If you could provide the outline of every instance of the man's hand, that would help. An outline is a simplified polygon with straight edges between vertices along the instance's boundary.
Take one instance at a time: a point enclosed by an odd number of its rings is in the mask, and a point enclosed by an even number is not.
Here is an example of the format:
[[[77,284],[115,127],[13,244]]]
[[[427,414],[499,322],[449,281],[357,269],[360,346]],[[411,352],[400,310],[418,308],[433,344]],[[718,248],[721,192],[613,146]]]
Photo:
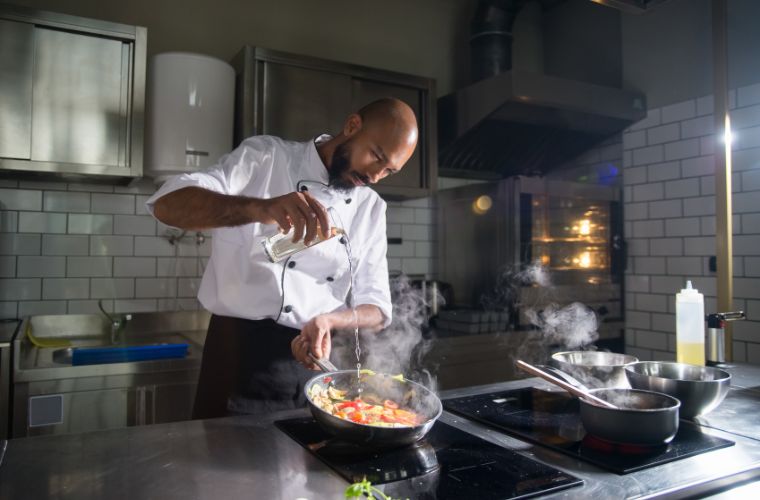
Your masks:
[[[291,348],[294,358],[308,368],[314,370],[320,369],[312,360],[309,356],[309,351],[317,358],[329,358],[331,349],[331,333],[332,323],[328,315],[319,315],[308,322],[304,326],[299,335],[295,337],[291,343]]]
[[[322,231],[324,239],[329,237],[330,227],[326,211],[322,204],[315,199],[307,192],[292,192],[285,195],[269,199],[258,199],[253,205],[253,219],[264,224],[278,224],[285,234],[293,227],[294,231],[293,242],[297,242],[303,237],[305,243],[310,244],[317,235],[318,227]]]

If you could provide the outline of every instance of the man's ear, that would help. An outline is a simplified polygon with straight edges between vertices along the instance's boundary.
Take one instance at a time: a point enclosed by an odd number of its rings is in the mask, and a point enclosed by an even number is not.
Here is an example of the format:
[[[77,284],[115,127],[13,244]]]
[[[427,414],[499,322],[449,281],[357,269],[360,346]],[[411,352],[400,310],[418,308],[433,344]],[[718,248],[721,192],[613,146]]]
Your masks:
[[[360,115],[354,113],[348,116],[344,125],[343,136],[350,137],[360,131],[363,125],[362,119]]]

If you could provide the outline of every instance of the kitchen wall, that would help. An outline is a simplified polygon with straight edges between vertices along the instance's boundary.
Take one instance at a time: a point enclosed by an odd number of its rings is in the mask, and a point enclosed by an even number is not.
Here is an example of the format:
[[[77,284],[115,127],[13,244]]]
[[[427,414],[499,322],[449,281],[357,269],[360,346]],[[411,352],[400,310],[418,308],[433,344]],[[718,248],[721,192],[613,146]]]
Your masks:
[[[290,0],[284,1],[250,0],[133,0],[121,2],[96,0],[10,0],[10,3],[51,11],[148,27],[148,55],[169,51],[190,51],[229,60],[246,44],[435,78],[442,93],[450,92],[466,57],[469,22],[476,0],[388,0],[380,2]]]
[[[695,0],[669,0],[654,7],[651,12],[643,15],[624,14],[621,19],[623,72],[623,87],[646,92],[649,107],[657,108],[689,99],[695,99],[712,93],[712,71],[711,2]],[[760,47],[760,32],[757,28],[757,20],[760,15],[760,3],[755,0],[727,0],[728,28],[728,77],[730,89],[754,84],[759,80],[757,54]]]
[[[191,309],[198,307],[195,297],[200,276],[210,250],[210,240],[197,245],[194,232],[172,245],[164,235],[168,229],[145,212],[144,202],[154,190],[153,183],[142,181],[131,187],[52,182],[13,181],[1,180],[0,189],[0,317],[20,317],[30,314],[92,313],[98,310],[97,301],[102,300],[107,311],[126,312]]]
[[[623,16],[622,23],[624,85],[647,93],[649,109],[648,117],[632,127],[623,135],[624,164],[625,230],[629,253],[626,287],[626,351],[645,359],[675,359],[675,295],[689,278],[704,295],[706,312],[716,312],[716,278],[708,266],[710,256],[715,255],[715,185],[713,156],[716,145],[713,123],[711,23],[710,2],[696,2],[689,0],[669,0],[644,16]],[[760,14],[760,3],[750,0],[729,0],[728,5],[728,69],[732,122],[735,133],[733,171],[734,288],[735,308],[746,310],[748,321],[733,323],[735,360],[760,363],[760,223],[760,85],[757,54],[760,49],[760,35],[753,22]]]
[[[625,231],[629,258],[626,280],[626,351],[645,359],[675,359],[675,295],[689,279],[705,296],[705,313],[717,312],[715,272],[709,270],[709,258],[716,253],[715,230],[715,199],[714,154],[717,142],[713,128],[713,97],[709,95],[648,110],[648,117],[630,128],[623,136],[624,164]],[[733,145],[733,251],[735,309],[747,311],[748,321],[734,322],[734,360],[760,363],[760,209],[760,83],[731,91],[731,114],[735,139]]]
[[[144,202],[156,190],[150,181],[142,180],[129,187],[59,182],[0,180],[0,318],[11,318],[34,314],[95,313],[100,299],[107,311],[130,312],[198,309],[199,305],[195,297],[211,246],[207,233],[199,240],[196,233],[190,232],[172,245],[169,237],[178,233],[153,219],[144,209]],[[387,218],[389,238],[401,238],[402,243],[389,245],[389,271],[431,277],[435,269],[434,212],[432,198],[389,203]]]

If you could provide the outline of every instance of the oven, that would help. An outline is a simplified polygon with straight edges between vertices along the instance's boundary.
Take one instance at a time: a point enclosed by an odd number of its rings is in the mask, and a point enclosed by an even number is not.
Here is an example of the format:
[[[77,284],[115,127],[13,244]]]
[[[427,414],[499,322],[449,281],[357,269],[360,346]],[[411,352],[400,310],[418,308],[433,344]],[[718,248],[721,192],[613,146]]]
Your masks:
[[[508,325],[498,324],[499,328],[519,330],[529,328],[531,324],[525,313],[529,309],[538,310],[550,303],[565,304],[579,302],[593,309],[599,321],[600,341],[611,349],[622,343],[623,324],[622,287],[625,260],[622,236],[623,232],[620,187],[578,183],[533,177],[513,177],[496,182],[475,184],[439,191],[436,197],[438,211],[439,279],[451,284],[453,300],[447,307],[455,310],[508,313]]]

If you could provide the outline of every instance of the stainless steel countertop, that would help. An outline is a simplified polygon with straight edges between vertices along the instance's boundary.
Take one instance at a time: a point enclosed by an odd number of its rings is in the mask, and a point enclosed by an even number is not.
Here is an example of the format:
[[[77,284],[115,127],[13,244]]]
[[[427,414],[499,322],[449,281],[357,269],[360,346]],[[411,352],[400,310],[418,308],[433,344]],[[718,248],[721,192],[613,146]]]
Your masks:
[[[258,418],[249,416],[171,423],[81,434],[17,439],[9,441],[5,461],[0,468],[0,499],[122,499],[249,499],[342,498],[347,482],[272,425],[274,420],[308,414],[307,410],[295,410]],[[559,492],[544,498],[680,498],[711,493],[718,489],[760,477],[760,441],[712,429],[705,432],[736,441],[734,446],[622,476],[604,471],[594,466],[539,446],[532,445],[445,412],[441,420],[532,458],[559,468],[584,480],[584,485]],[[448,391],[441,396],[446,397],[545,384],[535,378],[486,386]],[[733,416],[744,420],[744,425],[757,425],[756,407]],[[743,367],[734,367],[731,372],[741,371]],[[758,385],[747,377],[747,384]]]

